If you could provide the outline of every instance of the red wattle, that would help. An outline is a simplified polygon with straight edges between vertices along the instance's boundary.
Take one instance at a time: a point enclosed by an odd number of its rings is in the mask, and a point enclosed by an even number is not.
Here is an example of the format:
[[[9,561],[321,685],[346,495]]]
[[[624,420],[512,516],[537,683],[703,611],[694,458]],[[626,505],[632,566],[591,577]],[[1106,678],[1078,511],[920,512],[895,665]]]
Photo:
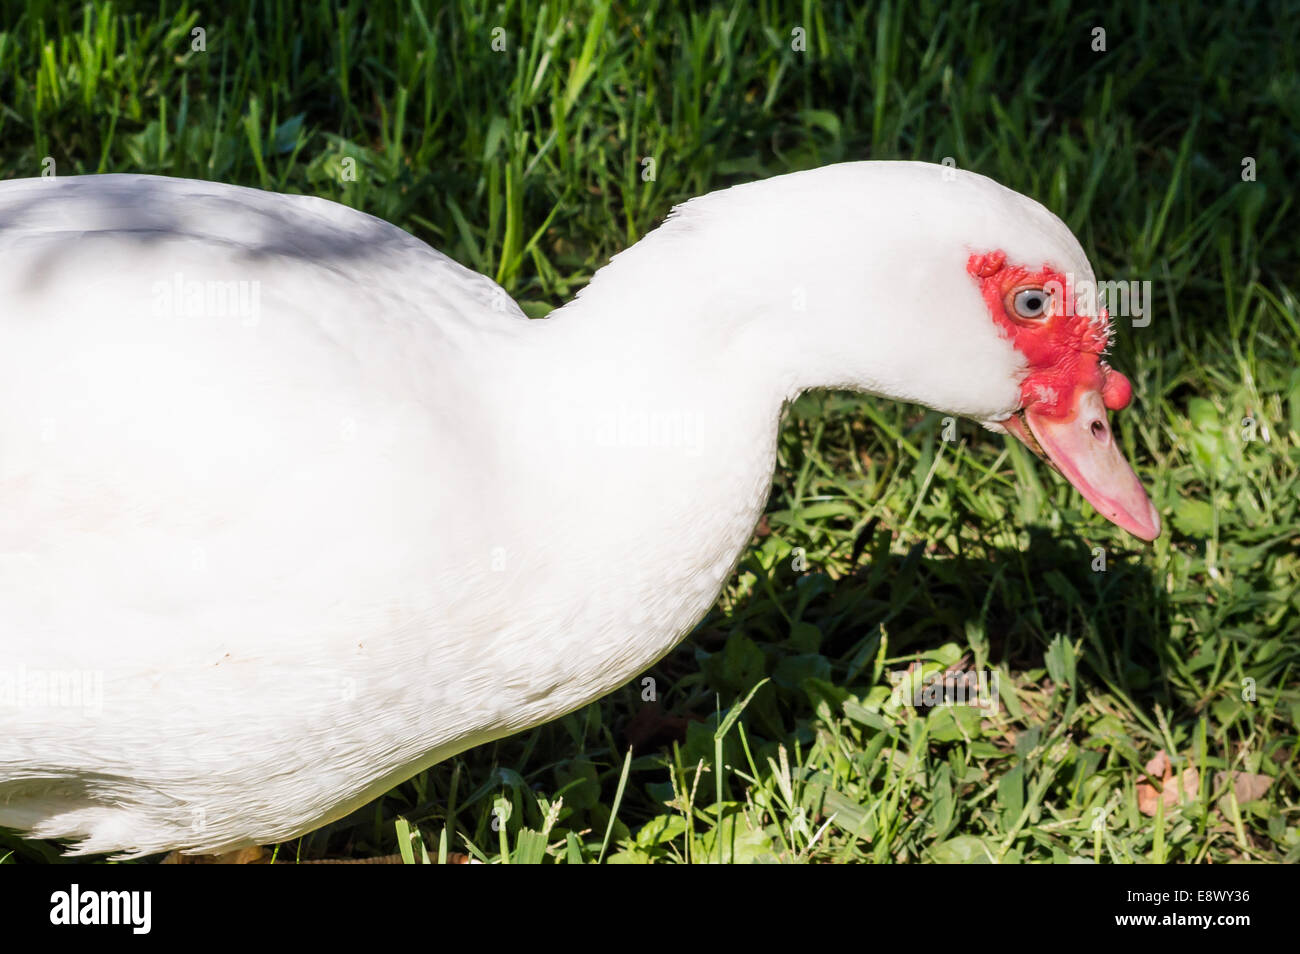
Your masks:
[[[1105,379],[1102,391],[1102,396],[1106,407],[1111,410],[1120,410],[1125,408],[1130,404],[1132,393],[1132,385],[1125,375],[1108,367],[1105,371]]]

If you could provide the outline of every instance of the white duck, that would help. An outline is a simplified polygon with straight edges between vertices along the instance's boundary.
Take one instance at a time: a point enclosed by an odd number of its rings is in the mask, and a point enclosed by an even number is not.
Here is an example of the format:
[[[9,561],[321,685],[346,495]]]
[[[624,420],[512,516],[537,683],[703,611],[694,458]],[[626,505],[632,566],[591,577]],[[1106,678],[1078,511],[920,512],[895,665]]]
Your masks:
[[[37,837],[75,840],[75,853],[217,852],[289,839],[342,816],[412,775],[469,747],[545,722],[606,694],[662,657],[707,611],[747,543],[769,492],[781,408],[805,388],[849,388],[928,406],[1015,433],[1048,457],[1105,516],[1145,540],[1159,534],[1159,518],[1111,436],[1105,410],[1127,404],[1129,384],[1100,360],[1109,326],[1074,289],[1093,272],[1070,230],[1041,205],[980,176],[915,162],[856,162],[787,175],[698,197],[596,274],[588,288],[546,320],[528,320],[499,287],[389,224],[329,201],[184,180],[120,174],[0,183],[0,824]]]

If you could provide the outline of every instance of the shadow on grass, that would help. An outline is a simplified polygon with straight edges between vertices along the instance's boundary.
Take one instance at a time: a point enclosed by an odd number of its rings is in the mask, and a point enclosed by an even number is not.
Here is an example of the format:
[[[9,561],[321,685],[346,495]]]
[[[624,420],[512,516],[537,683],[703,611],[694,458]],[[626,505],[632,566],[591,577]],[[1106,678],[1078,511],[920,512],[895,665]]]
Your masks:
[[[1125,699],[1151,725],[1156,704],[1176,719],[1182,710],[1162,670],[1169,616],[1168,600],[1147,566],[1143,548],[1105,551],[1076,535],[1032,526],[1026,549],[996,549],[978,540],[963,542],[959,556],[929,556],[923,542],[899,553],[888,529],[871,528],[859,539],[856,570],[837,578],[812,568],[797,572],[788,558],[765,570],[752,547],[738,570],[749,596],[713,610],[681,645],[643,675],[604,699],[531,731],[480,747],[423,773],[349,816],[280,848],[280,858],[366,857],[394,852],[394,823],[399,816],[422,828],[430,852],[436,850],[438,830],[450,822],[451,850],[464,850],[455,835],[462,832],[489,853],[497,850],[498,834],[492,823],[494,801],[503,797],[527,816],[530,798],[566,799],[562,827],[600,835],[608,824],[626,750],[635,749],[618,821],[632,832],[663,810],[673,791],[665,779],[673,764],[690,766],[713,759],[713,736],[720,714],[760,684],[743,716],[746,735],[760,765],[781,746],[792,751],[811,745],[827,710],[838,716],[843,697],[861,698],[888,681],[881,675],[948,651],[968,668],[988,665],[1039,685],[1049,694],[1060,691],[1048,658],[1055,640],[1079,646],[1076,693],[1080,699],[1098,692]],[[55,845],[4,838],[19,862],[61,863]]]

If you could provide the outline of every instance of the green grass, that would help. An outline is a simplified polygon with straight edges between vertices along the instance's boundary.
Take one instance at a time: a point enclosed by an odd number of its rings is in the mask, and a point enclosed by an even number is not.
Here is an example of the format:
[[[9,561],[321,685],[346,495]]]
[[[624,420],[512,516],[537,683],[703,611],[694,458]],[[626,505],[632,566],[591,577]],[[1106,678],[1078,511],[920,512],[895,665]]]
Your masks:
[[[697,12],[670,2],[450,4],[235,4],[220,19],[191,5],[0,3],[0,178],[36,176],[49,156],[60,174],[131,171],[210,179],[330,197],[391,220],[504,285],[536,317],[568,298],[608,256],[644,235],[678,200],[728,184],[851,158],[948,158],[1046,202],[1076,230],[1101,278],[1151,280],[1157,301],[1148,328],[1121,327],[1114,363],[1135,381],[1135,407],[1117,416],[1122,438],[1169,526],[1153,547],[1137,547],[1024,452],[964,421],[948,443],[938,415],[840,393],[799,400],[782,431],[779,470],[765,523],[708,619],[652,672],[663,715],[646,710],[641,679],[573,715],[430,769],[348,819],[278,849],[282,858],[404,853],[413,861],[457,850],[498,862],[911,861],[1300,861],[1300,319],[1295,288],[1300,249],[1293,195],[1300,166],[1300,4],[1117,5],[1112,11],[1046,4],[738,2]],[[1000,673],[1002,708],[989,717],[969,708],[906,709],[889,701],[889,673],[918,663],[928,672],[959,663]],[[1199,772],[1196,792],[1152,818],[1137,809],[1144,764],[1161,749]],[[1272,779],[1263,798],[1241,804],[1217,772],[1256,772]],[[0,860],[57,861],[56,846],[1,837]],[[190,49],[193,28],[206,29],[206,53]],[[1106,29],[1107,52],[1092,50],[1092,28]],[[806,52],[791,50],[792,28],[806,30]],[[1243,157],[1255,159],[1257,181],[1242,181]],[[506,50],[492,50],[492,28],[505,28]]]

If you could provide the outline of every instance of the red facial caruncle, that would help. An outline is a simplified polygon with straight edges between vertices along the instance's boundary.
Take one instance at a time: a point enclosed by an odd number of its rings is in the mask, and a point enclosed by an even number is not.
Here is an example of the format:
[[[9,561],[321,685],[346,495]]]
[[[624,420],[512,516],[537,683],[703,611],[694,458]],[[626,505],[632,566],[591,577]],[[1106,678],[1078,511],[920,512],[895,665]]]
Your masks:
[[[1027,361],[1030,369],[1021,386],[1021,408],[1035,405],[1044,416],[1059,416],[1069,413],[1079,388],[1100,390],[1109,409],[1118,411],[1128,405],[1132,387],[1126,377],[1110,368],[1101,357],[1110,346],[1111,326],[1108,313],[1102,308],[1095,317],[1080,313],[1076,306],[1072,277],[1046,264],[1035,270],[1007,262],[1003,251],[970,255],[966,269],[979,283],[981,294],[995,322]],[[1023,317],[1013,306],[1018,291],[1044,289],[1050,300],[1040,317]]]

